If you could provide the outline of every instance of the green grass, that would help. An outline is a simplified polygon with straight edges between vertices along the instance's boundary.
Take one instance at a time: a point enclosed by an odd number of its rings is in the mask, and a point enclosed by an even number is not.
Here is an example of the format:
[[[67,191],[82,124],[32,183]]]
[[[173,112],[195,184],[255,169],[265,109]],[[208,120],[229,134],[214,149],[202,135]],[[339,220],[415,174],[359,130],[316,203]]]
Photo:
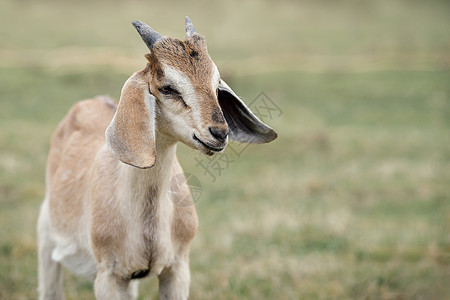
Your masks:
[[[201,225],[191,249],[191,299],[445,299],[450,297],[450,83],[450,7],[446,1],[245,1],[148,4],[138,1],[77,1],[7,1],[0,2],[0,195],[0,299],[36,299],[37,271],[35,226],[40,203],[44,195],[44,171],[50,136],[69,108],[78,100],[102,94],[118,97],[123,83],[131,73],[143,66],[146,49],[130,24],[132,19],[141,19],[164,34],[183,37],[183,15],[189,15],[199,31],[207,35],[210,54],[229,83],[248,104],[263,91],[279,106],[283,114],[266,121],[278,131],[280,137],[271,144],[249,146],[239,157],[227,150],[231,164],[214,182],[195,163],[201,155],[180,144],[178,154],[185,171],[197,176],[202,185],[202,195],[196,205]],[[92,284],[66,272],[64,287],[67,299],[93,299]],[[153,278],[142,281],[141,299],[157,298],[157,281]]]

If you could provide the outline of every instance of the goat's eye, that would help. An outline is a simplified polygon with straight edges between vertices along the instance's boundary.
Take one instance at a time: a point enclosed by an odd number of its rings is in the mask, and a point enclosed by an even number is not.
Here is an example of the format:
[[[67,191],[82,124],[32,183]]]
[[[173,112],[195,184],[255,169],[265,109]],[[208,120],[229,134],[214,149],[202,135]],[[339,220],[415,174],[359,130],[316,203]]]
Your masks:
[[[174,89],[170,86],[164,86],[158,89],[162,94],[169,95],[177,95],[180,93]]]

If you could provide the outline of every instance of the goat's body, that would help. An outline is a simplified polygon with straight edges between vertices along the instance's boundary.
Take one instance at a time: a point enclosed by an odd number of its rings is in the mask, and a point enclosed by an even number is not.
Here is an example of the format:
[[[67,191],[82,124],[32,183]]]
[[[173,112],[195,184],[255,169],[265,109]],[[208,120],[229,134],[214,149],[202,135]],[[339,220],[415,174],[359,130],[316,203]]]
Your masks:
[[[52,138],[46,176],[46,198],[42,206],[39,221],[40,283],[41,297],[62,297],[61,287],[55,287],[55,280],[61,280],[60,263],[77,274],[96,280],[96,294],[98,298],[110,299],[132,297],[127,284],[137,272],[146,275],[146,271],[159,276],[161,288],[173,281],[184,282],[180,291],[165,291],[180,298],[187,297],[189,280],[188,259],[189,245],[197,229],[197,216],[186,184],[172,178],[183,173],[175,155],[176,147],[174,142],[159,141],[158,148],[160,156],[156,165],[150,169],[140,169],[123,163],[109,151],[105,144],[105,132],[116,110],[115,102],[107,98],[98,98],[77,103],[61,123]],[[113,294],[114,290],[111,285],[123,285],[123,295]]]

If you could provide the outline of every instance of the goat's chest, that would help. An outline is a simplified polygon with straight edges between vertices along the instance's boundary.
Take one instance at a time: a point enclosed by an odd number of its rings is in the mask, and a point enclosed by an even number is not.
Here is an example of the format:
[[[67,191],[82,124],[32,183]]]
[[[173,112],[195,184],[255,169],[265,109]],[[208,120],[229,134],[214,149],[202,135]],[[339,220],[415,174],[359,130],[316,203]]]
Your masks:
[[[172,235],[173,217],[174,213],[173,205],[169,199],[157,199],[160,201],[151,201],[145,202],[142,208],[133,214],[129,214],[130,218],[126,221],[127,225],[125,244],[126,247],[124,261],[131,262],[127,269],[130,274],[149,269],[151,274],[159,274],[164,268],[169,267],[175,262],[176,252]]]

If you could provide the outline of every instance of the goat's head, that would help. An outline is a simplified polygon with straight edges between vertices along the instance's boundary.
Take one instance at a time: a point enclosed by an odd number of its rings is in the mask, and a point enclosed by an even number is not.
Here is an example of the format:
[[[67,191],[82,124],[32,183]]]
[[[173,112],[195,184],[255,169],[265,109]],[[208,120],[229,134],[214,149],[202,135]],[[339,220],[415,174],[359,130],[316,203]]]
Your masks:
[[[113,153],[122,161],[137,167],[146,168],[153,166],[156,160],[155,136],[158,134],[169,140],[180,141],[209,155],[224,150],[229,138],[238,142],[255,143],[266,143],[276,138],[277,134],[268,126],[259,120],[220,77],[218,69],[208,54],[205,39],[197,33],[190,19],[186,16],[186,37],[185,41],[161,35],[147,25],[139,21],[134,21],[133,24],[150,50],[146,56],[148,63],[144,70],[136,73],[125,83],[117,111],[106,133],[107,144]]]

